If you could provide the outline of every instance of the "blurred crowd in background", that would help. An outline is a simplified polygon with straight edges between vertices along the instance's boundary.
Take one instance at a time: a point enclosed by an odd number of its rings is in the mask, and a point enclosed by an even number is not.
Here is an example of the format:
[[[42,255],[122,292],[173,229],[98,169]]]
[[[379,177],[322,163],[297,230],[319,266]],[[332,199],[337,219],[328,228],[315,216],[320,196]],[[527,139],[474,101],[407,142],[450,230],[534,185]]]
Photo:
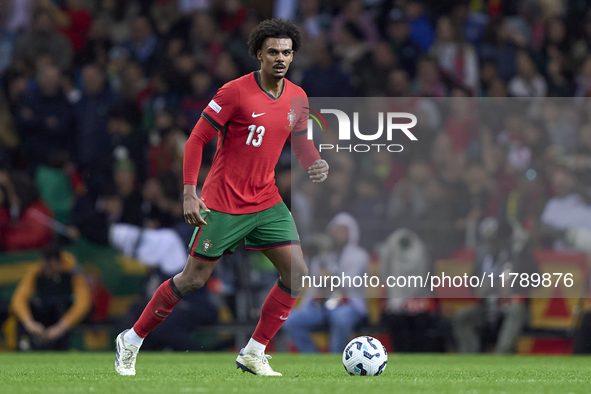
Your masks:
[[[287,78],[303,87],[310,97],[425,97],[410,104],[425,119],[417,147],[409,145],[402,153],[374,152],[353,163],[351,157],[330,152],[323,156],[331,165],[329,180],[320,187],[307,182],[292,191],[290,148],[286,147],[276,170],[277,185],[284,200],[294,210],[306,252],[312,256],[322,248],[314,234],[323,231],[332,218],[342,212],[351,212],[359,227],[359,245],[373,255],[380,255],[380,245],[396,230],[404,229],[424,245],[427,261],[451,255],[458,248],[477,248],[489,217],[511,222],[533,247],[581,250],[591,228],[589,182],[591,175],[591,81],[591,8],[585,1],[547,0],[481,0],[459,1],[413,0],[128,0],[4,0],[0,7],[0,251],[40,249],[57,236],[63,240],[86,239],[106,247],[113,224],[126,224],[141,230],[173,230],[186,245],[193,229],[184,223],[181,198],[183,146],[203,109],[222,84],[259,68],[257,60],[248,56],[247,37],[252,28],[265,18],[280,17],[297,22],[303,37],[302,51],[296,53]],[[199,178],[201,186],[215,154],[215,139],[205,149]],[[238,254],[230,265],[235,268],[246,255]],[[229,275],[229,287],[239,282],[235,275]],[[252,256],[257,266],[270,267]],[[507,97],[532,98],[525,102]]]

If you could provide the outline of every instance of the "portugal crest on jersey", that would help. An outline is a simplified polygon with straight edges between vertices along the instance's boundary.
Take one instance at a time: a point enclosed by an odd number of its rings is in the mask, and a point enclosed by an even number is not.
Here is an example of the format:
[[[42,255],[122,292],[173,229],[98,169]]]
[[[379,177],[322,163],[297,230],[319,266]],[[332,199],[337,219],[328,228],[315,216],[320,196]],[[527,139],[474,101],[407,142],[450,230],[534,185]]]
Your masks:
[[[296,114],[294,110],[292,109],[291,108],[288,114],[289,125],[290,129],[292,129],[295,123],[296,118]]]
[[[207,239],[203,241],[203,248],[204,252],[207,252],[210,248],[211,250],[212,245],[212,241],[208,239]]]

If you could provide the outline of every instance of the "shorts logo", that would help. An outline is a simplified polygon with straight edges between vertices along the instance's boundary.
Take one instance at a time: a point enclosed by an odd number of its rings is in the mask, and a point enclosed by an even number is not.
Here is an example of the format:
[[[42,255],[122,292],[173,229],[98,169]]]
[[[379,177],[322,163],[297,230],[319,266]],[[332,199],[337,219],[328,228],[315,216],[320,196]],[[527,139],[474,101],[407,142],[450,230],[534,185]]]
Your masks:
[[[207,252],[213,245],[212,246],[212,241],[208,239],[207,239],[203,241],[203,248],[204,252]]]
[[[220,106],[212,99],[209,103],[208,106],[213,109],[216,113],[219,113],[221,111],[222,107]]]

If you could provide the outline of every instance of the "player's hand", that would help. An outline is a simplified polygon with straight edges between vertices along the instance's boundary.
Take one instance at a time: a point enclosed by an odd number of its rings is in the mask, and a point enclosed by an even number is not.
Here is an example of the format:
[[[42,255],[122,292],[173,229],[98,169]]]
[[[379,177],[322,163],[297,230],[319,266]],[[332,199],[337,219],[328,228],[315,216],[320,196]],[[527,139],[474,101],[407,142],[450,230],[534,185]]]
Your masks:
[[[37,321],[31,320],[30,322],[24,323],[23,324],[28,333],[34,336],[42,337],[44,335],[45,331],[45,326],[38,322]]]
[[[204,202],[195,195],[185,195],[183,204],[184,216],[186,223],[193,226],[197,227],[203,225],[207,225],[206,221],[201,217],[200,210],[202,210],[206,212],[210,212]]]
[[[309,167],[308,172],[310,178],[314,182],[322,182],[326,180],[328,176],[329,166],[327,162],[323,158],[315,161],[311,167]]]

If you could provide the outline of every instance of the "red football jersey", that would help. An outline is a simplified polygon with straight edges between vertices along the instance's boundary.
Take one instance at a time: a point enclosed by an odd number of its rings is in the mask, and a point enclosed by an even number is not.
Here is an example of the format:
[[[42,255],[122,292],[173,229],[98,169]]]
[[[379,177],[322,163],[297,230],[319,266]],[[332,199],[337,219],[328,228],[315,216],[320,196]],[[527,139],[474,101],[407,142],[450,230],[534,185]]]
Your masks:
[[[203,112],[202,117],[209,122],[218,133],[218,144],[213,164],[204,184],[201,197],[209,209],[234,214],[246,214],[264,210],[280,202],[281,198],[275,185],[274,170],[286,141],[293,136],[292,146],[300,163],[306,168],[321,157],[312,142],[306,138],[307,118],[304,108],[292,108],[292,97],[307,97],[303,89],[284,78],[283,90],[277,99],[263,90],[260,85],[257,71],[230,82],[221,87]],[[201,155],[189,155],[185,153],[185,184],[196,184],[195,164],[201,163],[186,163],[195,160],[201,160]],[[193,139],[203,142],[209,141],[216,134],[202,131],[196,136],[196,126],[188,143]],[[192,166],[190,176],[187,168]]]

